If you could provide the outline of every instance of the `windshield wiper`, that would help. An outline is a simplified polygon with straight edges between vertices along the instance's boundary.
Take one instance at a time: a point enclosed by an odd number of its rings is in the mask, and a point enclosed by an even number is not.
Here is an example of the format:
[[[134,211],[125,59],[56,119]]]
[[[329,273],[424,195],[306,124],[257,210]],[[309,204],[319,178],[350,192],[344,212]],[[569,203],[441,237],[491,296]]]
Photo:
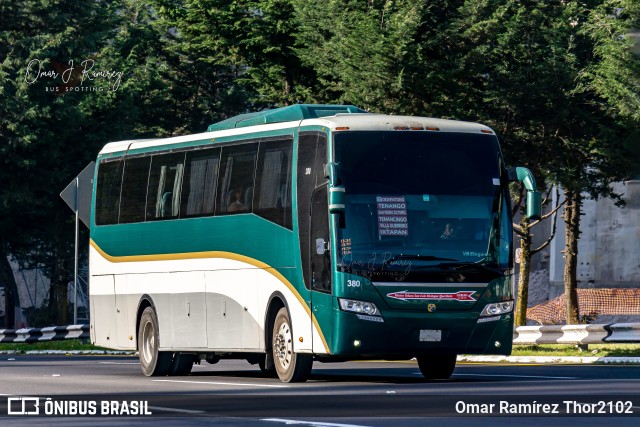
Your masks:
[[[443,269],[454,270],[458,272],[467,271],[488,271],[501,274],[504,272],[500,268],[488,266],[485,264],[476,263],[460,261],[461,262],[445,263],[441,263],[436,265],[428,266],[419,266],[415,268],[439,268]]]
[[[456,259],[446,258],[429,255],[398,254],[389,259],[385,261],[385,265],[386,264],[399,260],[410,260],[431,261],[457,261]]]

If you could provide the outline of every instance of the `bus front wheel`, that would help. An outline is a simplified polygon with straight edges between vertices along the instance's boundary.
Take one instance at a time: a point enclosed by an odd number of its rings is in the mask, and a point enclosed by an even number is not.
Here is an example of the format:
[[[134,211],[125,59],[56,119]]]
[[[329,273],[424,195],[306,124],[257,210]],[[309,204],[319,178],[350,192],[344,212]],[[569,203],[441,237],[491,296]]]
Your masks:
[[[293,347],[293,336],[289,314],[286,308],[281,308],[276,316],[273,329],[272,342],[272,350],[275,368],[277,374],[281,381],[288,383],[291,382],[303,382],[307,380],[310,374],[313,362],[312,355],[306,354],[295,353]]]
[[[160,376],[167,375],[171,367],[172,359],[172,354],[169,352],[162,352],[158,350],[159,346],[159,332],[157,316],[153,307],[146,307],[140,319],[138,334],[138,346],[140,363],[144,375],[149,376]]]
[[[452,374],[455,368],[457,355],[455,354],[434,354],[430,355],[421,355],[416,358],[421,372],[426,379],[448,379]]]

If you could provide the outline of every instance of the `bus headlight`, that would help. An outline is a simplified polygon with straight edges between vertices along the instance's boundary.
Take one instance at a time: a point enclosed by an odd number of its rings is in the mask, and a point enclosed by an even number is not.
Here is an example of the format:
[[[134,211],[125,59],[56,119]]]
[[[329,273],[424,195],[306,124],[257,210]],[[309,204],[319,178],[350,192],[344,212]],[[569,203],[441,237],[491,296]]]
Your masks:
[[[502,302],[487,304],[481,313],[480,317],[496,316],[499,315],[512,312],[513,311],[514,301],[510,300],[511,301],[506,301]]]
[[[356,300],[339,298],[338,300],[340,307],[343,311],[351,312],[359,314],[364,314],[372,316],[380,316],[380,313],[374,303]]]

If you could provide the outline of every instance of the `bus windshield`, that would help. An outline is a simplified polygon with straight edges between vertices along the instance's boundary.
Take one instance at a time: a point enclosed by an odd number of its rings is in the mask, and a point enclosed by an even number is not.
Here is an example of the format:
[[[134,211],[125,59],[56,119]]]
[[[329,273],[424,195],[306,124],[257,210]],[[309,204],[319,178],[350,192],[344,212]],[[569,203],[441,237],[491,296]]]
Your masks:
[[[338,230],[338,265],[341,270],[367,276],[382,272],[411,272],[448,266],[503,267],[508,263],[509,253],[500,253],[500,247],[508,248],[508,206],[502,196],[499,147],[496,136],[479,134],[412,131],[414,132],[348,132],[335,134],[334,157],[339,169],[339,177],[345,189],[345,209],[344,220]],[[505,231],[501,237],[500,227]]]

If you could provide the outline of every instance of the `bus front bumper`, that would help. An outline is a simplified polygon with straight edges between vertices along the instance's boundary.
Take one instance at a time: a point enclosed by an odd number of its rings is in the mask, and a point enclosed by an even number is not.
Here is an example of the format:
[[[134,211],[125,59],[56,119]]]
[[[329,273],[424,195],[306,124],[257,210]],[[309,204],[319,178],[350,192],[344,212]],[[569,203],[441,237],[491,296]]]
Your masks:
[[[511,354],[513,334],[513,316],[511,312],[500,316],[478,318],[479,312],[466,311],[431,313],[423,313],[403,311],[386,311],[382,316],[382,320],[338,310],[334,310],[334,332],[330,346],[332,355],[351,357],[409,358],[429,353],[483,354],[506,355]]]

